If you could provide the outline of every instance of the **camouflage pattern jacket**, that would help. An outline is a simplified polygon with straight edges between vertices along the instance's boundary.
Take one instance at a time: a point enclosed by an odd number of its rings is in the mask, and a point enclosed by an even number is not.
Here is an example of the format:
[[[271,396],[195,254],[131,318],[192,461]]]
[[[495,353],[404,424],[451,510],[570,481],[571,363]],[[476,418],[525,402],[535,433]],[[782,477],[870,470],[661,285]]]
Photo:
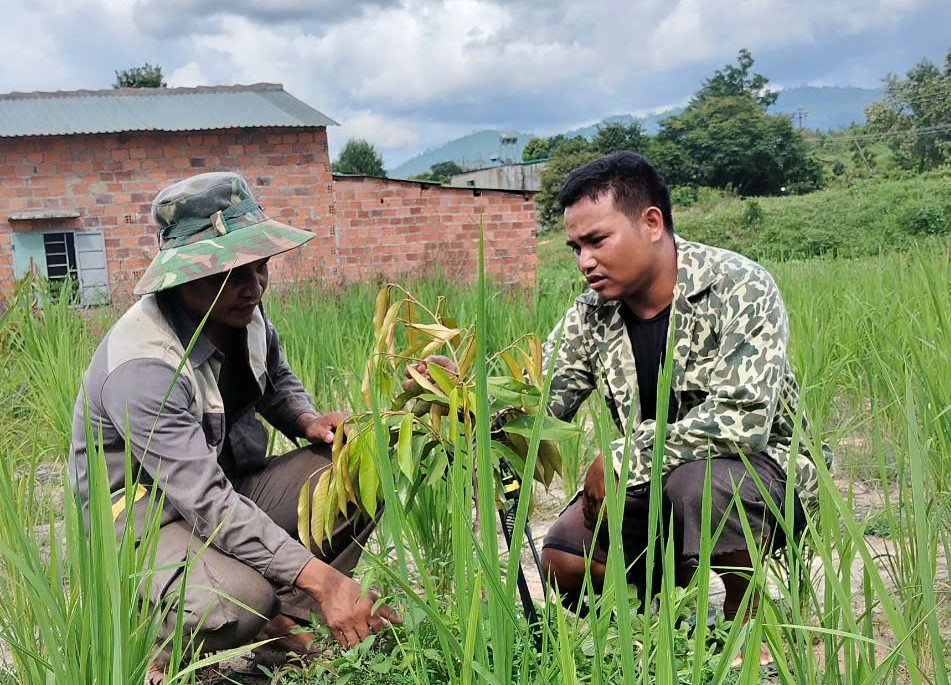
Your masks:
[[[664,473],[684,462],[709,456],[766,453],[788,472],[794,470],[797,493],[805,506],[813,509],[817,503],[818,478],[815,465],[804,447],[791,457],[794,422],[798,403],[798,387],[787,357],[788,319],[781,295],[768,271],[737,253],[676,238],[678,269],[671,316],[674,339],[672,390],[677,402],[676,421],[668,425],[663,465]],[[544,344],[546,364],[555,363],[549,410],[556,417],[571,420],[590,393],[601,387],[615,424],[624,436],[630,428],[630,447],[623,436],[610,444],[615,472],[620,473],[625,452],[629,455],[629,488],[641,487],[650,481],[656,421],[641,420],[634,358],[619,302],[602,300],[590,289],[578,297]],[[828,464],[832,456],[826,444],[821,446]]]

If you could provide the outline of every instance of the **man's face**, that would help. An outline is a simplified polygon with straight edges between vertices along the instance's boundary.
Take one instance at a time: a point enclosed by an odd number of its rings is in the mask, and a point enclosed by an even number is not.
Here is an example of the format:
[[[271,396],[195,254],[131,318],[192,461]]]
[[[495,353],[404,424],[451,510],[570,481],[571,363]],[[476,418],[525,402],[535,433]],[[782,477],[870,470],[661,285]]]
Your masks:
[[[564,215],[567,232],[567,243],[574,251],[578,267],[592,289],[602,298],[608,300],[623,300],[642,296],[653,281],[657,266],[655,258],[656,248],[665,230],[660,211],[655,207],[647,207],[634,221],[615,207],[612,192],[608,191],[594,200],[583,198],[565,210]]]
[[[229,275],[224,273],[210,276],[179,286],[179,295],[184,308],[194,320],[199,321],[215,302],[208,321],[221,326],[233,328],[244,328],[252,322],[254,312],[268,286],[268,259],[262,259],[234,269]]]

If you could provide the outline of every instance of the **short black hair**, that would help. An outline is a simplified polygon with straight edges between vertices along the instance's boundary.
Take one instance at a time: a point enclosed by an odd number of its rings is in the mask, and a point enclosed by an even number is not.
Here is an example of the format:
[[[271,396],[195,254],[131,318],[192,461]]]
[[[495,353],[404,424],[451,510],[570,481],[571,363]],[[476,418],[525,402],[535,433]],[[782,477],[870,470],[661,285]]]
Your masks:
[[[633,220],[647,207],[656,205],[661,211],[665,227],[669,232],[673,232],[673,221],[669,189],[663,177],[646,157],[640,154],[628,151],[617,151],[595,159],[571,171],[566,178],[558,195],[558,201],[563,210],[584,198],[594,201],[607,192],[612,192],[615,207]]]

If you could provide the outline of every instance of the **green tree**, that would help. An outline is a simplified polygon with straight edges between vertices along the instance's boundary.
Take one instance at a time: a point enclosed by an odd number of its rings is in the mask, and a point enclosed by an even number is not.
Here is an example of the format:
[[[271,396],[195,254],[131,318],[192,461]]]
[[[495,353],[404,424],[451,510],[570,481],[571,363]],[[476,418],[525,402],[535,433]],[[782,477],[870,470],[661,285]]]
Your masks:
[[[731,188],[744,195],[761,195],[778,193],[784,189],[791,192],[806,192],[822,185],[822,172],[818,162],[810,156],[804,140],[786,116],[768,116],[759,102],[748,95],[704,99],[693,103],[682,114],[665,121],[658,136],[662,143],[657,163],[664,171],[669,182],[676,185],[699,185],[720,188]]]
[[[682,113],[663,120],[654,151],[654,160],[664,172],[667,179],[672,185],[697,185],[733,189],[742,194],[761,195],[782,192],[805,192],[821,187],[823,180],[821,166],[811,155],[801,135],[786,116],[773,116],[766,113],[766,108],[775,101],[775,94],[766,90],[767,78],[751,72],[754,60],[748,51],[740,50],[736,66],[728,65],[706,80]]]
[[[775,103],[778,97],[778,92],[768,90],[768,79],[762,75],[750,72],[755,61],[750,52],[742,48],[738,53],[736,65],[726,65],[704,81],[701,87],[694,96],[693,102],[700,102],[715,98],[747,95],[751,97],[765,109]]]
[[[463,173],[467,170],[454,161],[450,160],[436,163],[432,165],[428,171],[411,176],[409,180],[427,181],[429,182],[448,183],[454,175]]]
[[[386,173],[382,157],[373,145],[363,139],[349,139],[332,166],[334,173],[385,177]]]
[[[900,165],[906,168],[929,169],[951,161],[951,49],[945,57],[944,71],[928,60],[922,60],[902,78],[889,74],[883,79],[885,95],[884,100],[872,103],[866,109],[869,130],[887,141]]]
[[[640,124],[636,121],[627,124],[618,122],[606,123],[598,125],[596,134],[591,142],[592,147],[597,151],[603,154],[621,150],[627,150],[644,154],[650,144],[650,138],[644,132]]]
[[[535,196],[535,203],[538,223],[545,230],[555,229],[563,226],[563,212],[558,202],[557,197],[565,178],[570,171],[600,156],[598,152],[586,147],[581,147],[576,145],[572,148],[568,148],[554,155],[541,175],[541,188]]]
[[[144,65],[123,70],[114,71],[116,79],[113,85],[113,89],[124,88],[163,88],[167,86],[163,78],[161,66],[145,63]]]

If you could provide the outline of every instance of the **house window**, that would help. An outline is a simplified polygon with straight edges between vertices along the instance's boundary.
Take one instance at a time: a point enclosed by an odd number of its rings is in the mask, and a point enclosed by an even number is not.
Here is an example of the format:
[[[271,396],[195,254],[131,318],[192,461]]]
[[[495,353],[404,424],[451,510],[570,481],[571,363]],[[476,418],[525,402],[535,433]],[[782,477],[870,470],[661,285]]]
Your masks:
[[[55,289],[70,288],[72,297],[77,297],[80,305],[103,304],[109,302],[109,286],[104,239],[100,232],[73,231],[41,232],[37,231],[14,231],[12,235],[15,278],[22,278],[32,272],[47,277]]]
[[[76,258],[74,233],[70,232],[62,232],[60,233],[47,233],[43,234],[46,263],[46,275],[54,292],[62,293],[65,287],[75,292],[79,285],[79,278]]]

